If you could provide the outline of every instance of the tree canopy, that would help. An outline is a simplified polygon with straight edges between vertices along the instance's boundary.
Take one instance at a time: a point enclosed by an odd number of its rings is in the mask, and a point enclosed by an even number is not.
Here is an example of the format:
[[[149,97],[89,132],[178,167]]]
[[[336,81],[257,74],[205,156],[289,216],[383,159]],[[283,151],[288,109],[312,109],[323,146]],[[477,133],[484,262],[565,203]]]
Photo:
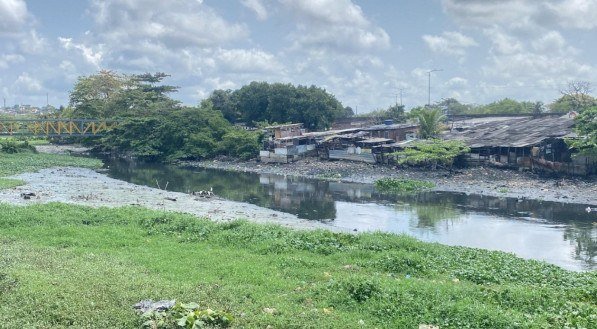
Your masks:
[[[290,84],[259,82],[253,82],[236,90],[215,90],[208,99],[216,110],[221,111],[225,118],[231,122],[243,122],[252,126],[259,122],[289,122],[302,123],[307,128],[313,130],[321,130],[329,127],[335,119],[352,115],[352,109],[344,107],[335,97],[324,89],[314,86],[295,86]]]
[[[171,161],[208,158],[218,155],[227,155],[246,158],[254,157],[259,150],[260,134],[256,132],[245,131],[237,128],[225,119],[222,112],[214,109],[213,100],[202,102],[201,106],[191,107],[181,106],[179,102],[171,98],[168,94],[178,91],[176,87],[161,83],[168,75],[161,73],[149,73],[127,76],[108,71],[102,71],[97,74],[79,78],[70,95],[70,102],[72,109],[69,115],[84,118],[105,118],[118,120],[118,125],[107,134],[95,142],[100,149],[127,153],[139,158],[148,160]],[[216,101],[225,102],[225,91]]]

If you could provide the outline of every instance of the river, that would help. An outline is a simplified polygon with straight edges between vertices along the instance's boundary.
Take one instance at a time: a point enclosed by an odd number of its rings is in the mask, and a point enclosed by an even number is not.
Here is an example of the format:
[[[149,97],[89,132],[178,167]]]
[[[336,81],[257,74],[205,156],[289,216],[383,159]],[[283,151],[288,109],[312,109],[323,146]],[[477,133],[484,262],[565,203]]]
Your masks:
[[[212,189],[217,196],[226,199],[245,202],[297,215],[299,218],[321,221],[328,225],[359,232],[370,231],[382,231],[413,236],[424,241],[511,252],[523,258],[542,260],[572,270],[593,270],[597,268],[594,258],[597,253],[597,212],[587,213],[584,205],[532,200],[523,200],[443,192],[427,192],[404,196],[391,195],[380,193],[371,184],[342,183],[266,174],[235,172],[211,169],[183,168],[158,164],[150,164],[106,159],[105,163],[110,177],[141,185],[166,187],[170,191],[186,192]]]

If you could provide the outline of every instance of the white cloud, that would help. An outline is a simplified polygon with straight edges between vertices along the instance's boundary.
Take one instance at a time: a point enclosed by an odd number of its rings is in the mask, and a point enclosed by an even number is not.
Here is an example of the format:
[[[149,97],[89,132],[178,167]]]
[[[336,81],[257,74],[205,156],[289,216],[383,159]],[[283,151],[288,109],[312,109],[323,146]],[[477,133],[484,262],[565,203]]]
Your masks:
[[[9,35],[20,32],[27,23],[29,16],[26,4],[24,0],[0,0],[0,36],[5,35]]]
[[[552,4],[548,4],[548,7],[553,11],[559,22],[562,26],[566,27],[591,30],[592,29],[597,28],[597,1],[593,0],[565,0],[558,3]]]
[[[92,65],[96,68],[99,69],[101,65],[102,57],[102,51],[95,51],[89,47],[88,47],[83,44],[74,43],[71,38],[58,37],[59,41],[64,49],[69,50],[76,50],[82,55],[86,62]]]
[[[430,49],[435,52],[451,55],[463,56],[466,52],[466,49],[470,47],[477,46],[475,40],[458,32],[449,32],[445,31],[447,32],[443,32],[441,36],[427,35],[423,35],[422,38]]]
[[[513,27],[527,27],[534,24],[533,18],[539,13],[541,6],[541,1],[531,0],[442,0],[444,11],[450,15],[458,22],[464,25],[482,26],[505,25]]]
[[[19,54],[2,54],[4,55],[0,55],[0,69],[5,69],[9,67],[14,64],[23,62],[25,61],[25,57]]]
[[[42,86],[41,82],[37,79],[30,76],[27,72],[23,72],[17,79],[13,84],[13,88],[22,93],[37,93],[42,90]]]
[[[216,61],[224,68],[228,71],[239,72],[277,72],[282,70],[282,66],[276,59],[274,55],[257,49],[220,49],[216,54]]]
[[[241,4],[253,11],[259,20],[263,20],[267,19],[268,15],[268,12],[261,0],[241,0]]]
[[[96,32],[97,36],[113,46],[120,45],[132,46],[144,42],[166,45],[169,49],[177,49],[193,47],[206,47],[223,44],[233,40],[245,38],[248,34],[247,28],[240,24],[230,24],[210,8],[197,1],[172,0],[168,1],[156,0],[142,0],[138,1],[122,0],[93,0],[91,14],[97,23]]]
[[[323,49],[342,52],[361,52],[388,48],[390,44],[390,38],[385,30],[371,23],[365,16],[361,8],[349,0],[320,0],[316,1],[304,0],[279,0],[282,4],[292,12],[298,20],[296,32],[290,35],[291,39],[295,40],[294,49]]]

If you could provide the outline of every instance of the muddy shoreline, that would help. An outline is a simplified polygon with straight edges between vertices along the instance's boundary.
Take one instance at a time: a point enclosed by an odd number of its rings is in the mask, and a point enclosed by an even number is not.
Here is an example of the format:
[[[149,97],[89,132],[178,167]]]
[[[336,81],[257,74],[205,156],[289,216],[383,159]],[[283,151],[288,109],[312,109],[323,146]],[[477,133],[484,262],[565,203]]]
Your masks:
[[[317,179],[323,179],[343,182],[372,184],[378,179],[386,177],[415,179],[433,182],[436,186],[433,190],[438,191],[467,193],[498,197],[506,197],[591,205],[597,207],[597,178],[551,178],[541,177],[536,174],[511,170],[482,167],[470,168],[451,173],[445,170],[430,171],[426,170],[406,169],[362,163],[342,161],[322,161],[315,159],[305,159],[289,164],[265,164],[252,161],[239,161],[219,160],[196,162],[186,162],[181,165],[191,167],[220,169],[232,171],[283,175]]]
[[[287,227],[302,229],[315,229],[319,228],[338,231],[347,231],[347,229],[332,227],[323,223],[301,219],[294,215],[261,207],[247,203],[225,200],[216,196],[210,197],[200,197],[184,193],[172,192],[150,187],[137,185],[111,178],[103,174],[90,169],[67,167],[59,167],[40,170],[35,173],[24,173],[9,177],[22,180],[27,184],[13,188],[0,190],[0,203],[25,206],[40,203],[56,202],[94,207],[107,207],[138,206],[156,210],[187,213],[216,221],[227,221],[241,219],[245,219],[253,222],[278,224]],[[28,198],[22,196],[27,193],[34,194]]]

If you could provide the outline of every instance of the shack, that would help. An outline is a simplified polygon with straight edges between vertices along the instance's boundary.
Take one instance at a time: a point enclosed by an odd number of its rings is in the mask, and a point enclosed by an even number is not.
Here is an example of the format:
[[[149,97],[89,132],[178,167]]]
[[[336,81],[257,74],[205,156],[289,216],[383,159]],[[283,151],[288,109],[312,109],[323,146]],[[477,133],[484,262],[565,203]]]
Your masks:
[[[419,124],[414,123],[410,123],[394,124],[392,120],[386,120],[385,124],[376,125],[366,128],[363,130],[369,132],[372,138],[383,138],[393,140],[394,142],[398,142],[408,140],[416,139],[418,135],[419,129]]]
[[[467,156],[467,164],[474,165],[489,164],[500,167],[519,168],[582,175],[588,175],[594,173],[596,169],[596,160],[592,158],[572,156],[573,152],[566,143],[564,139],[577,137],[573,131],[574,119],[568,116],[560,117],[518,118],[473,124],[457,130],[453,130],[444,134],[443,138],[449,140],[462,140],[471,148],[471,152]]]

